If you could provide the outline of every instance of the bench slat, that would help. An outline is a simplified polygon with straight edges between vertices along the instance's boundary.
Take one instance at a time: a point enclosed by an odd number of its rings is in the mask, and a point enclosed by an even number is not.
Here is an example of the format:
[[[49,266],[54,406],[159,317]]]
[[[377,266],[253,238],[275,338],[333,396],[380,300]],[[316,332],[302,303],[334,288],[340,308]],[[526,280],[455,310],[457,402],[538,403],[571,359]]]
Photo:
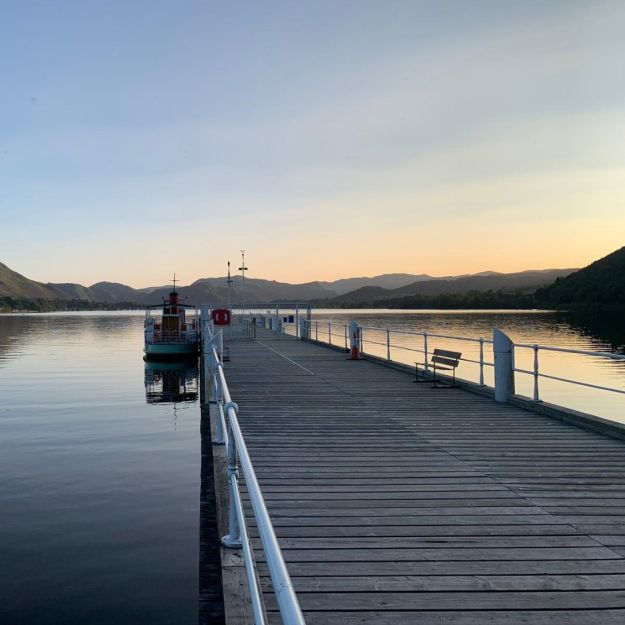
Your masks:
[[[461,352],[450,351],[437,348],[433,351],[433,356],[440,356],[452,359],[459,360],[461,356]]]
[[[458,360],[454,359],[437,356],[433,356],[431,361],[437,365],[446,365],[452,368],[458,367]]]

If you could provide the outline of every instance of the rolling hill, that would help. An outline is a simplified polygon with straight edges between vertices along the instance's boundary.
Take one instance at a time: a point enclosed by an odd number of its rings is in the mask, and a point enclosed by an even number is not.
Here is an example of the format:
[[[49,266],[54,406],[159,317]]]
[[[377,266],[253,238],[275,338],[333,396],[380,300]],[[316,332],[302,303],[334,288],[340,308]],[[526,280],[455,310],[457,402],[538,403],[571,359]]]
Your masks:
[[[556,307],[625,306],[625,246],[614,252],[567,276],[556,280],[553,284],[539,290],[536,294],[537,299],[546,305]]]
[[[31,280],[16,272],[11,269],[4,264],[0,262],[0,296],[8,297],[25,298],[56,299],[63,296],[48,285]]]

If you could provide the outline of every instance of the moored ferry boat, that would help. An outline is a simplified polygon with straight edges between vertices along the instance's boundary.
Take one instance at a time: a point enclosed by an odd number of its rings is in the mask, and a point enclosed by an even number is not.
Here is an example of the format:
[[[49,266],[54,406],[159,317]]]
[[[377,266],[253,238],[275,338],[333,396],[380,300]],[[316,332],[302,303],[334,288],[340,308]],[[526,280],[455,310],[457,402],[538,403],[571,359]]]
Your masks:
[[[198,345],[198,319],[196,307],[179,301],[179,296],[174,287],[163,304],[147,306],[144,327],[145,345],[144,350],[146,359],[178,359],[194,357],[197,353]],[[191,311],[195,314],[187,316]]]

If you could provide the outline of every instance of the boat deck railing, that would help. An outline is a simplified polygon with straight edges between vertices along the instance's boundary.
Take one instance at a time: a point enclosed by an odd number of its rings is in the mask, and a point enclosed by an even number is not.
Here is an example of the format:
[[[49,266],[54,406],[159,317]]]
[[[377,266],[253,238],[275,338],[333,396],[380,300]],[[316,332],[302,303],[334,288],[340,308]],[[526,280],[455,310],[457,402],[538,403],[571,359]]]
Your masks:
[[[198,339],[198,334],[196,330],[178,331],[170,331],[154,330],[152,341],[155,343],[195,343]]]

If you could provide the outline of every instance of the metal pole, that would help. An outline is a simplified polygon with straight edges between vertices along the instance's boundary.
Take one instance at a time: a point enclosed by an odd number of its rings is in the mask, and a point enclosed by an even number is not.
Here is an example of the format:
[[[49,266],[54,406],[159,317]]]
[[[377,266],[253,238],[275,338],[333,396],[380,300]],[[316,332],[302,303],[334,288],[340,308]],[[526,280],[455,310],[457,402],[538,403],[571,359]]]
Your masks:
[[[231,425],[230,418],[228,418],[228,442],[227,447],[228,469],[228,480],[230,488],[230,493],[228,534],[221,539],[222,545],[229,548],[239,548],[242,546],[237,510],[237,495],[236,488],[238,475],[236,444]]]
[[[538,358],[539,346],[535,344],[533,348],[534,352],[534,390],[533,397],[535,401],[539,401],[539,356]]]
[[[296,338],[300,338],[299,316],[299,304],[296,304],[295,309],[295,334]]]
[[[484,344],[484,339],[480,337],[480,353],[479,357],[480,363],[480,376],[479,383],[480,385],[484,385],[484,354],[483,350]]]
[[[223,402],[219,402],[217,405],[218,410],[216,428],[216,432],[214,444],[221,445],[225,444],[224,420]]]
[[[331,324],[329,321],[328,326],[328,330],[329,344],[332,345],[332,337],[331,328]]]
[[[424,341],[424,365],[425,371],[429,371],[428,358],[428,346],[427,333],[425,332],[423,333]]]
[[[348,326],[346,325],[344,325],[344,331],[345,347],[346,353],[348,350]]]
[[[315,340],[318,341],[318,321],[315,321]]]
[[[391,360],[390,341],[390,331],[388,328],[386,331],[387,355],[387,360],[389,361]]]

